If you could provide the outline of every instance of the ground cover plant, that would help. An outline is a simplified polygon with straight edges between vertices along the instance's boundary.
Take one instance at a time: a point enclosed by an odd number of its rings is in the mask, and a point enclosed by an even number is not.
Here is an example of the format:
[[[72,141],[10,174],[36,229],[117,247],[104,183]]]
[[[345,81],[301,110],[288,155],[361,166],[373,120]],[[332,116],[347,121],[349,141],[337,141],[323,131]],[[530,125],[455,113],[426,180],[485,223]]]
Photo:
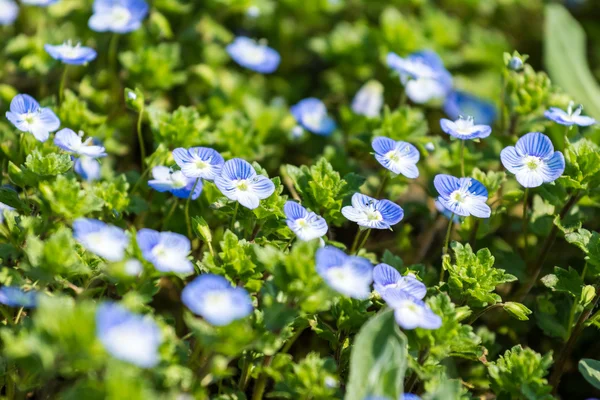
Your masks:
[[[0,395],[7,399],[430,399],[587,399],[600,394],[599,300],[600,296],[600,131],[595,120],[600,116],[598,13],[591,1],[441,0],[306,0],[0,0],[0,261]]]

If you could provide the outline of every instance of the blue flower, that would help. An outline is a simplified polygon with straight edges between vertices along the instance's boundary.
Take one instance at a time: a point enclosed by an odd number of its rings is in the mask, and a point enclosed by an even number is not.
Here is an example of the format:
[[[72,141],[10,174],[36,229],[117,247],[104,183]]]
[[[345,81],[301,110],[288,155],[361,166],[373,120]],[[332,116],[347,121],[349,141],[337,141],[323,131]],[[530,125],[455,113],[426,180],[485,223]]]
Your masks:
[[[287,218],[286,222],[289,228],[297,235],[300,240],[309,241],[324,236],[328,230],[328,226],[325,219],[313,212],[309,212],[303,207],[297,203],[292,201],[287,201],[284,207],[284,212]]]
[[[346,206],[342,208],[342,214],[348,219],[356,223],[360,226],[377,229],[391,229],[392,226],[400,222],[404,215],[403,209],[398,205],[388,200],[378,200],[359,193],[355,193],[352,198],[351,202],[352,206]]]
[[[0,202],[0,222],[1,224],[4,220],[4,210],[12,211],[15,210],[14,208],[5,204]]]
[[[189,198],[193,188],[194,191],[190,199],[195,200],[200,196],[203,188],[203,184],[195,178],[190,178],[185,176],[182,171],[173,171],[169,168],[164,166],[157,166],[152,169],[153,179],[148,181],[148,185],[159,192],[170,192],[176,197],[185,199]]]
[[[487,125],[475,125],[473,117],[469,117],[466,119],[460,117],[456,121],[452,121],[442,118],[440,121],[440,126],[444,132],[460,140],[481,139],[488,137],[491,133],[491,127]]]
[[[99,220],[83,218],[79,218],[73,222],[74,238],[84,247],[89,251],[112,262],[121,261],[129,244],[129,238],[125,231],[115,226],[107,224]]]
[[[181,296],[182,301],[193,313],[202,317],[212,325],[223,326],[228,324],[235,320],[241,319],[252,313],[253,309],[252,301],[248,293],[244,288],[238,287],[233,287],[229,281],[224,277],[212,274],[205,274],[196,278],[183,289]]]
[[[458,119],[461,115],[472,116],[478,123],[486,125],[492,125],[496,118],[496,109],[494,104],[467,93],[459,91],[452,91],[447,97],[443,109],[450,119],[454,120]]]
[[[427,290],[425,285],[414,277],[410,275],[406,276],[402,276],[396,269],[385,263],[381,263],[376,266],[373,271],[374,289],[381,295],[388,290],[401,290],[419,300],[424,298]]]
[[[158,232],[154,230],[143,228],[137,234],[137,243],[145,260],[151,263],[159,271],[164,272],[187,273],[192,273],[194,269],[192,262],[187,258],[191,250],[191,244],[189,239],[181,234],[170,232]]]
[[[410,330],[417,328],[430,329],[438,329],[442,324],[442,319],[437,315],[422,301],[401,290],[386,290],[381,296],[394,311],[395,319],[399,326],[405,329]]]
[[[21,0],[22,3],[26,5],[31,5],[43,7],[46,7],[53,4],[58,2],[60,0]]]
[[[142,263],[138,260],[133,258],[128,260],[124,263],[124,273],[130,276],[139,276],[143,271],[143,267]]]
[[[335,121],[329,117],[325,106],[321,100],[314,98],[306,98],[291,107],[290,111],[298,123],[305,129],[317,135],[328,136],[335,130],[336,126]]]
[[[465,217],[471,215],[480,218],[488,218],[491,214],[491,209],[486,203],[488,196],[487,190],[483,184],[472,178],[457,178],[449,175],[439,174],[434,179],[434,185],[439,194],[438,201],[447,209],[456,215]]]
[[[563,174],[565,167],[565,161],[562,153],[558,151],[555,152],[551,141],[549,137],[539,132],[531,132],[521,137],[517,142],[515,146],[509,146],[502,150],[500,155],[502,163],[506,169],[515,175],[518,182],[523,186],[527,188],[540,186],[544,183],[552,182]]]
[[[68,128],[64,128],[56,133],[54,140],[54,144],[64,150],[70,153],[81,156],[86,156],[92,158],[104,157],[107,155],[103,146],[95,145],[91,136],[86,140],[82,142],[83,131],[78,136],[75,132]]]
[[[452,87],[452,76],[445,68],[442,61],[436,53],[429,50],[414,53],[405,58],[401,58],[397,54],[390,52],[387,56],[387,63],[389,67],[399,73],[401,81],[405,86],[406,93],[413,102],[420,104],[436,99],[444,99],[450,91]]]
[[[386,137],[376,137],[372,143],[372,147],[375,152],[375,157],[380,164],[395,174],[402,174],[408,178],[415,179],[420,175],[416,164],[420,158],[420,154],[416,147],[409,143],[402,141],[395,141]]]
[[[89,27],[96,32],[104,32],[108,31],[122,34],[131,32],[137,30],[141,25],[148,12],[148,4],[143,0],[95,0],[93,6],[93,14],[88,22]]]
[[[185,176],[189,178],[201,178],[206,180],[213,181],[216,177],[220,175],[224,162],[223,157],[216,151],[212,149],[204,147],[194,147],[189,149],[177,148],[173,152],[173,158]]]
[[[566,112],[563,110],[556,107],[552,107],[544,113],[545,117],[559,124],[566,126],[578,125],[583,127],[592,125],[596,123],[595,119],[585,116],[581,115],[583,108],[580,104],[574,111],[573,109],[574,103],[570,101],[568,108]]]
[[[259,206],[260,200],[265,199],[272,195],[275,189],[273,182],[263,175],[258,175],[250,163],[240,158],[235,158],[225,162],[220,176],[215,179],[215,183],[222,194],[231,200],[237,201],[242,205],[250,209],[254,209]]]
[[[342,251],[334,247],[328,246],[318,249],[316,255],[316,268],[317,272],[331,288],[344,295],[357,299],[365,299],[369,297],[371,292],[370,286],[372,282],[373,268],[370,262],[365,258],[347,255]]]
[[[278,68],[280,61],[280,56],[277,51],[263,44],[258,43],[254,40],[246,37],[237,37],[233,42],[226,47],[227,53],[231,56],[233,60],[241,66],[260,73],[267,74],[274,72]]]
[[[459,223],[460,222],[460,218],[457,214],[453,215],[453,213],[445,207],[444,206],[437,198],[434,203],[436,208],[442,215],[448,219],[453,219],[451,220],[455,223]]]
[[[105,302],[96,309],[96,335],[109,354],[118,359],[145,368],[151,368],[159,363],[160,359],[158,350],[163,340],[159,326],[149,317],[133,313],[115,302]]]
[[[44,44],[44,48],[49,55],[56,60],[61,61],[66,64],[73,65],[80,65],[85,64],[95,59],[97,55],[96,51],[89,47],[81,46],[79,43],[74,45],[69,41],[59,45]]]
[[[517,56],[513,56],[508,62],[507,67],[508,65],[508,68],[514,71],[520,71],[523,67],[524,63],[522,59],[521,58]]]
[[[9,25],[13,23],[16,19],[18,15],[19,11],[19,7],[18,7],[17,3],[12,0],[0,0],[0,25]]]
[[[17,307],[32,308],[36,307],[38,298],[38,292],[31,290],[26,292],[21,289],[17,287],[11,286],[4,286],[0,288],[0,303],[12,307]]]
[[[354,113],[370,118],[375,118],[379,116],[384,102],[383,93],[383,86],[379,81],[371,80],[362,86],[353,99],[351,108]]]
[[[60,121],[51,109],[47,108],[41,108],[36,100],[32,97],[26,94],[18,94],[12,100],[10,106],[10,111],[6,111],[6,118],[20,131],[32,133],[36,139],[41,142],[45,142],[49,138],[49,133],[57,130],[60,125]]]
[[[96,159],[85,156],[80,157],[75,159],[73,170],[85,180],[89,182],[94,181],[100,179],[101,175],[101,165]]]
[[[400,400],[421,400],[421,399],[418,395],[409,393],[404,393]]]

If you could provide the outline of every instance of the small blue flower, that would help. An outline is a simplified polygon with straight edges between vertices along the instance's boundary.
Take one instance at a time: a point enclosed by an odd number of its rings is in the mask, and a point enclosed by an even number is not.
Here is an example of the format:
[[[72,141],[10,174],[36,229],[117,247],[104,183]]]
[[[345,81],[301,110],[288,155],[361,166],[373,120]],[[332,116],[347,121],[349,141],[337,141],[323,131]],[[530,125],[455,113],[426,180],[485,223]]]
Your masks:
[[[342,214],[351,221],[355,222],[360,226],[376,229],[391,229],[392,226],[400,222],[404,215],[403,209],[398,205],[388,200],[378,200],[359,193],[355,193],[352,198],[351,202],[352,206],[346,206],[342,208]]]
[[[108,31],[121,34],[132,32],[140,28],[143,20],[148,13],[148,6],[145,0],[95,0],[93,6],[93,14],[88,22],[89,28],[97,32],[104,32]]]
[[[581,115],[583,108],[580,104],[574,111],[573,109],[574,103],[570,101],[568,108],[566,112],[563,110],[556,107],[552,107],[544,113],[545,117],[559,124],[566,126],[578,125],[583,127],[592,125],[596,123],[596,120],[590,117],[585,116]]]
[[[145,368],[151,368],[159,363],[160,359],[158,350],[163,340],[159,326],[149,317],[133,313],[117,303],[105,302],[96,309],[96,335],[109,354],[118,359]]]
[[[225,162],[220,175],[215,180],[216,185],[223,195],[233,201],[237,201],[242,205],[250,209],[254,209],[259,206],[260,200],[265,199],[272,195],[275,189],[273,182],[263,175],[258,175],[250,163],[240,158],[235,158]]]
[[[101,175],[101,165],[96,159],[85,156],[80,157],[75,159],[73,170],[85,180],[89,182],[95,181],[100,179]]]
[[[395,141],[386,137],[376,137],[372,143],[372,147],[375,152],[375,157],[380,164],[395,174],[402,174],[408,178],[415,179],[420,175],[416,164],[420,158],[420,154],[416,147],[409,143],[402,141]]]
[[[491,209],[486,203],[488,196],[487,190],[483,184],[472,178],[457,178],[449,175],[439,174],[434,179],[434,185],[439,194],[438,201],[447,209],[456,215],[465,217],[471,215],[480,218],[488,218],[491,214]]]
[[[331,288],[344,295],[357,299],[365,299],[369,297],[371,292],[370,286],[373,279],[373,268],[370,262],[366,259],[362,257],[350,256],[346,255],[343,251],[331,246],[327,246],[319,249],[316,254],[316,268],[317,272]]]
[[[139,276],[143,271],[143,267],[142,263],[138,260],[133,258],[128,260],[124,263],[124,273],[130,276]]]
[[[309,241],[324,236],[328,230],[328,226],[325,219],[313,212],[309,212],[303,207],[297,203],[292,201],[287,201],[284,207],[284,212],[287,218],[286,222],[289,228],[297,235],[300,240]]]
[[[451,220],[455,223],[459,223],[460,222],[460,218],[457,214],[453,215],[451,211],[444,207],[444,206],[437,198],[434,203],[436,208],[442,215],[448,219],[453,219]]]
[[[357,114],[370,118],[375,118],[379,116],[384,102],[383,93],[384,87],[379,81],[371,80],[362,86],[356,94],[352,102],[352,111]]]
[[[421,399],[418,395],[409,393],[404,393],[400,400],[421,400]]]
[[[95,50],[89,47],[81,46],[79,43],[74,45],[69,41],[59,45],[44,44],[44,48],[51,57],[66,64],[73,65],[82,65],[94,60],[96,58],[97,54]]]
[[[187,273],[192,273],[194,269],[192,262],[187,258],[191,250],[191,244],[189,239],[181,234],[170,232],[158,232],[154,230],[143,228],[137,234],[137,243],[145,260],[151,263],[159,271],[164,272]]]
[[[12,24],[16,19],[19,13],[19,8],[16,2],[12,0],[0,0],[0,26]]]
[[[38,298],[38,292],[32,290],[25,292],[20,288],[12,286],[4,286],[0,288],[0,303],[12,307],[17,307],[32,308],[36,307]]]
[[[506,169],[515,175],[518,182],[523,186],[527,188],[540,186],[544,183],[552,182],[563,174],[565,167],[565,161],[562,153],[558,151],[555,152],[551,141],[549,137],[539,132],[530,132],[519,139],[515,146],[509,146],[502,150],[500,155],[502,163]]]
[[[481,124],[488,125],[492,125],[496,118],[496,109],[494,104],[467,93],[459,91],[452,91],[448,95],[444,104],[444,111],[450,119],[455,120],[459,119],[461,115],[472,116],[474,120]]]
[[[442,319],[437,315],[422,301],[401,290],[386,290],[381,296],[394,311],[395,319],[399,326],[405,329],[410,330],[417,328],[430,329],[438,329],[442,324]]]
[[[321,100],[314,98],[306,98],[291,107],[290,111],[298,123],[305,129],[315,134],[323,136],[328,136],[335,130],[336,126],[335,121],[328,116],[326,107]]]
[[[46,7],[53,4],[58,2],[60,0],[21,0],[22,3],[26,5],[31,5],[43,7]]]
[[[204,147],[194,147],[189,149],[177,148],[173,151],[173,158],[185,176],[189,178],[201,178],[206,180],[213,181],[216,177],[220,175],[224,162],[223,157],[216,151],[212,149]]]
[[[278,67],[280,63],[280,56],[277,51],[263,44],[261,44],[252,39],[245,37],[237,37],[233,42],[226,47],[227,53],[231,56],[233,60],[241,66],[260,73],[269,74],[275,71]]]
[[[450,91],[452,87],[452,77],[444,66],[442,61],[436,53],[429,50],[414,53],[405,58],[401,58],[397,54],[390,52],[387,56],[387,63],[389,67],[399,73],[401,81],[405,87],[406,93],[411,100],[416,103],[422,104],[432,100],[444,99]]]
[[[381,295],[388,290],[400,290],[405,292],[418,300],[424,299],[427,290],[425,285],[414,277],[410,275],[406,276],[402,276],[396,269],[385,263],[381,263],[376,266],[373,271],[374,289]]]
[[[508,65],[508,68],[514,71],[520,71],[523,67],[524,63],[522,59],[521,58],[517,56],[513,56],[509,61],[507,67]]]
[[[41,108],[36,100],[32,97],[26,94],[18,94],[12,100],[10,106],[10,111],[6,111],[6,118],[20,131],[32,133],[36,139],[41,142],[45,142],[49,138],[49,133],[57,130],[60,125],[60,121],[51,109],[47,108]]]
[[[1,224],[4,220],[4,210],[12,211],[15,210],[14,208],[5,204],[0,202],[0,222]]]
[[[196,278],[183,289],[181,296],[182,301],[193,313],[202,317],[212,325],[223,326],[228,324],[235,320],[241,319],[251,314],[253,310],[252,301],[248,293],[244,288],[238,287],[233,287],[229,281],[224,277],[212,274],[205,274]]]
[[[104,157],[107,155],[103,146],[96,145],[92,142],[95,140],[91,137],[84,141],[82,140],[83,132],[77,134],[69,128],[64,128],[56,133],[54,140],[54,144],[64,150],[70,153],[81,156],[86,156],[92,158]]]
[[[491,133],[491,127],[487,125],[475,125],[473,117],[469,117],[466,119],[460,117],[455,121],[451,121],[447,119],[440,119],[440,126],[444,132],[460,140],[481,139],[488,137]]]
[[[148,185],[159,192],[170,192],[176,197],[185,199],[189,198],[193,188],[194,191],[190,199],[195,200],[200,196],[203,188],[203,184],[195,178],[189,178],[184,175],[182,171],[173,171],[169,168],[164,166],[157,166],[152,169],[153,179],[148,181]]]
[[[89,251],[112,262],[117,262],[123,259],[125,251],[129,244],[129,236],[122,229],[95,219],[79,218],[73,222],[74,237],[79,243]]]

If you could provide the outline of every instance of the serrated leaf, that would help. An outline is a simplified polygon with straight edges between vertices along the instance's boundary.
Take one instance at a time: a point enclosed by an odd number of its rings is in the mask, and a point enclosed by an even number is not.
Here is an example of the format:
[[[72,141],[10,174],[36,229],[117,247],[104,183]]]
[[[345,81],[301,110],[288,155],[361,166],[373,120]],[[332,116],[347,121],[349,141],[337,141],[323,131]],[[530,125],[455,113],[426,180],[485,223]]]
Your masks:
[[[589,383],[595,387],[595,388],[600,389],[600,361],[591,359],[583,359],[579,361],[578,368],[580,372],[586,380]]]

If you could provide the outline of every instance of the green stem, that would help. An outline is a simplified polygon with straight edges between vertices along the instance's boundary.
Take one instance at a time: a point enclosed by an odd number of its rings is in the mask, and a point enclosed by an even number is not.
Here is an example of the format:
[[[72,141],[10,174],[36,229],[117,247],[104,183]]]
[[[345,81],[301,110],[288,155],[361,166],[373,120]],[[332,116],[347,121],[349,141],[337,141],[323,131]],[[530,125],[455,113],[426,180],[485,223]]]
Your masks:
[[[109,44],[108,55],[109,70],[114,73],[117,73],[116,69],[116,65],[118,48],[119,34],[113,33],[110,40]]]
[[[461,173],[461,177],[465,177],[464,155],[465,144],[465,140],[461,140],[460,153],[460,161]]]
[[[64,97],[64,91],[66,83],[68,73],[69,65],[65,64],[59,87],[59,104],[62,104]]]
[[[307,327],[307,326],[297,329],[293,336],[289,339],[281,350],[280,352],[283,353],[287,353],[293,345],[301,335]]]
[[[188,236],[191,240],[192,236],[192,229],[189,214],[189,207],[190,201],[192,197],[196,187],[199,182],[200,178],[197,178],[188,197],[186,201],[185,208],[185,213],[186,223]]]
[[[133,188],[131,192],[130,191],[130,196],[132,196],[136,191],[146,175],[152,170],[149,168],[145,169],[138,179]]]
[[[146,156],[145,148],[142,131],[142,126],[144,110],[144,106],[143,103],[139,113],[137,123],[137,134],[139,143],[142,162],[142,168],[145,168]]]
[[[504,306],[504,303],[498,303],[491,305],[481,310],[477,313],[472,316],[470,320],[469,319],[468,325],[471,325],[478,319],[483,315],[489,311],[495,308],[502,307]]]
[[[371,229],[368,229],[362,239],[359,246],[358,246],[356,250],[356,253],[357,255],[360,250],[362,248],[363,248],[366,243],[369,236],[371,232]]]
[[[360,228],[362,227],[358,227],[357,233],[355,237],[352,245],[350,250],[350,254],[353,254],[356,250],[357,246],[359,242],[359,239],[363,232],[364,231]]]
[[[252,400],[262,400],[263,398],[264,392],[266,388],[267,381],[267,377],[265,373],[261,372],[255,384],[254,389],[252,396]],[[272,360],[272,356],[264,356],[263,366],[266,367],[270,366]]]
[[[162,228],[163,229],[165,228],[166,224],[168,221],[172,216],[176,208],[178,202],[177,198],[174,198],[173,200],[173,204],[170,209],[165,218],[163,219]]]
[[[446,233],[444,245],[443,250],[443,255],[446,255],[448,252],[449,243],[451,234],[451,232],[453,225],[453,219],[455,215],[453,212],[450,217]]]
[[[240,391],[244,392],[246,388],[247,379],[250,367],[250,363],[248,359],[248,354],[243,355],[243,361],[241,373],[239,382],[238,383],[238,387]]]
[[[522,229],[524,241],[524,257],[525,261],[527,258],[527,252],[528,242],[527,238],[528,224],[528,217],[527,213],[528,207],[528,200],[529,188],[525,188],[523,203],[523,222]]]
[[[232,216],[229,229],[233,232],[236,219],[238,211],[239,206],[239,202],[236,202],[233,215]]]
[[[577,298],[574,298],[573,303],[571,307],[568,324],[567,329],[567,337],[570,337],[573,327],[574,319],[578,304],[579,303]],[[584,268],[581,276],[582,282],[585,282],[585,278],[587,271],[588,264],[587,261],[584,265]]]
[[[379,186],[377,191],[375,195],[375,198],[379,198],[382,193],[383,193],[385,188],[388,181],[388,173],[385,173],[381,180],[380,186]]]

